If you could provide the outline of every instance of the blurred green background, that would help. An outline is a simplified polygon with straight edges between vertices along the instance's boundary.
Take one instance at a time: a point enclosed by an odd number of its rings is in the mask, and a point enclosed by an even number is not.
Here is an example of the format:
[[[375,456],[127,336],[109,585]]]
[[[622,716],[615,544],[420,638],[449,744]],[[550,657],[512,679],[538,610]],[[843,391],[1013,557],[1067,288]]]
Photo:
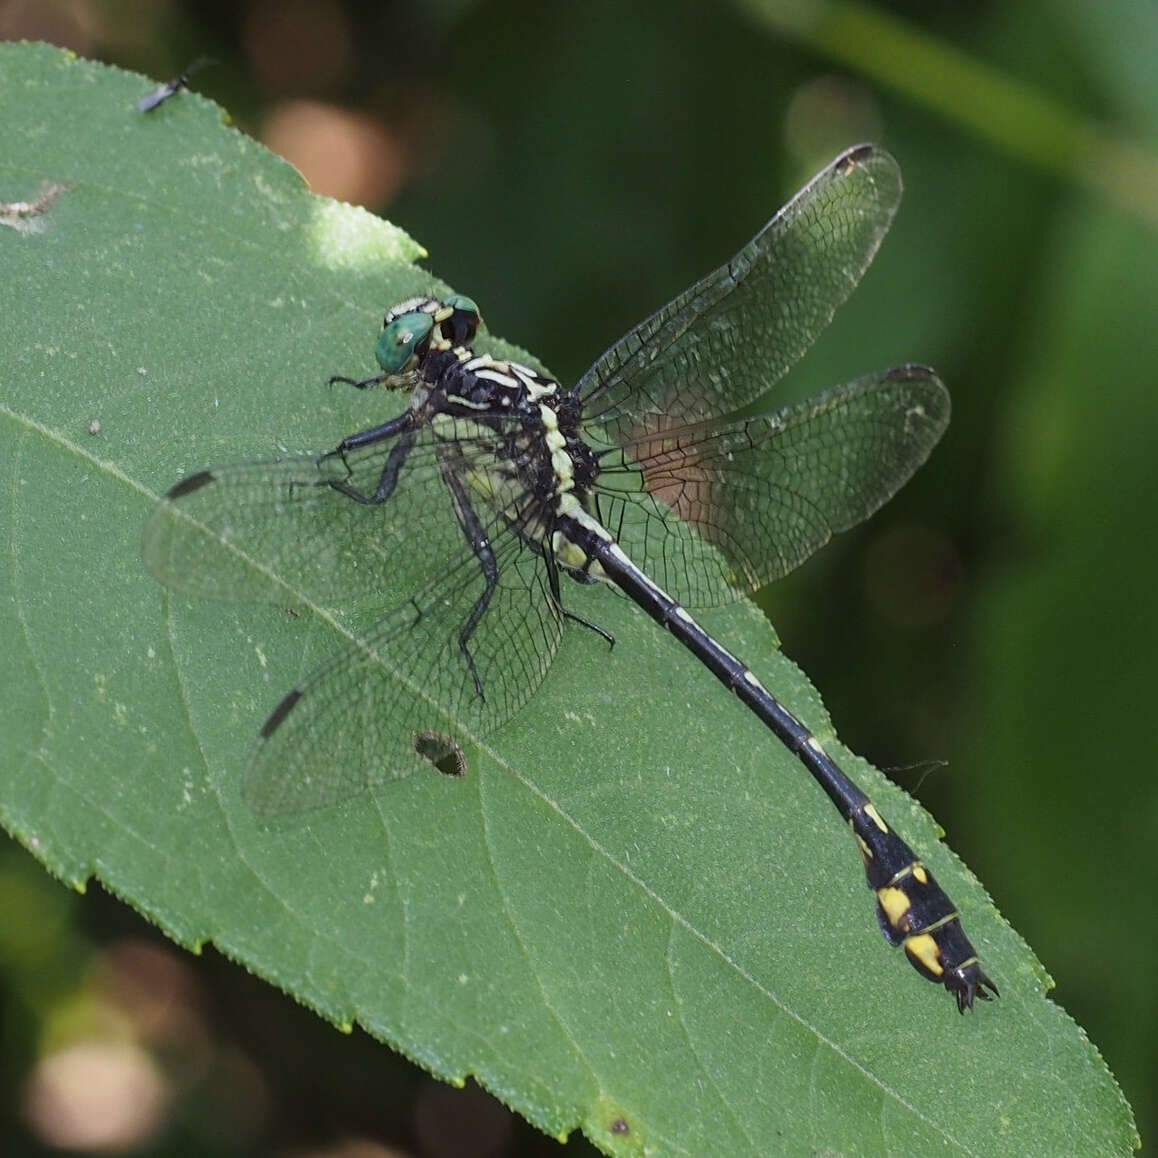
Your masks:
[[[1158,479],[1158,7],[1150,0],[883,3],[753,0],[359,2],[355,0],[12,0],[0,3],[0,37],[44,39],[166,80],[207,55],[191,86],[223,103],[238,126],[298,164],[316,191],[363,203],[398,222],[430,250],[429,268],[480,302],[492,331],[524,345],[572,382],[614,338],[740,246],[807,177],[846,145],[871,138],[900,160],[908,189],[897,223],[861,289],[787,385],[797,395],[885,364],[919,360],[936,366],[954,394],[954,422],[926,470],[883,514],[762,595],[787,650],[820,688],[843,740],[884,768],[923,801],[1058,982],[1053,995],[1086,1029],[1124,1085],[1145,1140],[1157,1131],[1158,786],[1153,771],[1158,665],[1154,502]],[[98,1148],[93,1137],[52,1133],[68,1072],[105,1108],[122,1095],[138,1108],[131,1128],[111,1125],[103,1147],[169,1154],[300,1153],[463,1156],[549,1153],[557,1149],[476,1091],[443,1088],[362,1036],[343,1037],[219,958],[183,955],[94,886],[83,899],[64,892],[11,843],[0,846],[0,1132],[11,1155]]]

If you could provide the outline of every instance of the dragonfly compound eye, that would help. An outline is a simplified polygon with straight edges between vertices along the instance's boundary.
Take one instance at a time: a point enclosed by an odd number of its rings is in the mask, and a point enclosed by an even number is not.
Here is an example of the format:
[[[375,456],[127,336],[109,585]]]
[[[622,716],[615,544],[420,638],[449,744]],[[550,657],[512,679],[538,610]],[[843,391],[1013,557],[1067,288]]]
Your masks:
[[[453,347],[470,346],[482,325],[480,310],[476,303],[470,298],[464,295],[451,295],[444,300],[444,306],[452,311],[448,318],[439,321],[441,334]]]
[[[420,357],[433,332],[434,320],[429,313],[412,312],[393,319],[383,329],[379,337],[376,350],[377,361],[386,374],[399,374],[409,368],[412,361]]]

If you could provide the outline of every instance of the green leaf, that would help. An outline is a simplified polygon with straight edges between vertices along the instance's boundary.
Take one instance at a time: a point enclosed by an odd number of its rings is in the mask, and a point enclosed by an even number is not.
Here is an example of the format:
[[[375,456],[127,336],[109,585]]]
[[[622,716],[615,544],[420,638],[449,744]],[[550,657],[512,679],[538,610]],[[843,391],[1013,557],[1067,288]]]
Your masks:
[[[269,823],[245,811],[240,775],[260,721],[287,689],[340,643],[340,626],[318,613],[188,602],[157,587],[139,560],[140,527],[159,494],[184,473],[206,465],[324,449],[381,418],[381,395],[324,387],[328,375],[370,373],[377,323],[385,305],[439,285],[410,264],[422,251],[373,215],[311,196],[291,168],[224,124],[220,110],[187,91],[146,116],[133,107],[152,83],[45,47],[0,45],[0,201],[34,201],[46,181],[61,189],[34,231],[0,225],[0,274],[7,289],[0,363],[0,687],[0,813],[7,828],[53,872],[79,887],[93,875],[187,947],[210,942],[340,1025],[356,1023],[449,1081],[471,1076],[551,1134],[580,1129],[611,1154],[1121,1154],[1133,1144],[1129,1112],[1098,1055],[1061,1009],[1042,997],[1045,974],[938,837],[933,821],[875,771],[838,747],[810,685],[778,652],[769,626],[747,604],[702,617],[839,755],[952,894],[1003,998],[965,1018],[880,938],[852,840],[806,772],[689,656],[623,599],[604,589],[575,590],[570,605],[617,636],[612,654],[595,634],[574,628],[533,704],[484,742],[464,735],[467,776],[419,775],[343,806]]]

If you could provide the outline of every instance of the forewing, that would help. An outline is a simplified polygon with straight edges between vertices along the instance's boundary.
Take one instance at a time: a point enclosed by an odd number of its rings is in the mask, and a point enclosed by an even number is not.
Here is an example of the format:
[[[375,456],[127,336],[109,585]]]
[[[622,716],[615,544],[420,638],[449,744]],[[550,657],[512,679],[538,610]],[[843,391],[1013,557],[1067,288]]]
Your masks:
[[[676,597],[692,606],[722,604],[790,572],[837,533],[867,518],[895,494],[925,460],[949,423],[949,393],[931,369],[906,365],[869,375],[792,406],[744,421],[665,429],[637,440],[604,459],[598,494],[599,513],[631,558]]]
[[[645,434],[663,420],[687,425],[731,414],[767,390],[811,345],[859,281],[887,231],[901,198],[901,171],[891,155],[873,146],[861,145],[841,155],[806,186],[733,259],[691,287],[612,346],[586,374],[578,386],[586,418],[602,425],[613,444]]]
[[[375,506],[358,503],[332,486],[338,480],[365,494],[374,493],[397,440],[392,439],[347,453],[345,460],[324,456],[235,465],[198,472],[174,486],[148,518],[143,537],[143,554],[150,573],[176,591],[199,598],[348,608],[371,599],[386,606],[422,585],[462,550],[464,539],[439,472],[436,450],[428,430],[423,430],[401,469],[391,498]]]
[[[486,612],[468,639],[461,638],[472,613],[484,596],[486,581],[479,561],[468,549],[452,566],[327,661],[284,698],[264,725],[246,774],[243,794],[253,811],[269,815],[299,812],[329,804],[432,765],[415,748],[484,735],[520,708],[537,689],[559,645],[562,620],[547,590],[545,565],[540,555],[498,518],[488,530],[500,577]],[[463,646],[469,649],[484,696],[480,697]]]

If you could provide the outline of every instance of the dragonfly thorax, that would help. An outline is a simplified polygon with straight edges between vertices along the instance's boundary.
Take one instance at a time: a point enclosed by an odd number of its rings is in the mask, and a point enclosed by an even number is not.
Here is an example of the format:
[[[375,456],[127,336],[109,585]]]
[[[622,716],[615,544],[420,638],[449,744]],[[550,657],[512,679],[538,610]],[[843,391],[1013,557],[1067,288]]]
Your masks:
[[[597,453],[581,437],[582,406],[577,395],[530,368],[461,346],[451,350],[429,348],[421,357],[420,383],[411,402],[423,421],[429,422],[453,465],[467,480],[472,493],[497,510],[527,538],[551,554],[560,566],[582,582],[601,577],[581,543],[592,534],[608,538],[594,514],[589,493],[599,470]]]

